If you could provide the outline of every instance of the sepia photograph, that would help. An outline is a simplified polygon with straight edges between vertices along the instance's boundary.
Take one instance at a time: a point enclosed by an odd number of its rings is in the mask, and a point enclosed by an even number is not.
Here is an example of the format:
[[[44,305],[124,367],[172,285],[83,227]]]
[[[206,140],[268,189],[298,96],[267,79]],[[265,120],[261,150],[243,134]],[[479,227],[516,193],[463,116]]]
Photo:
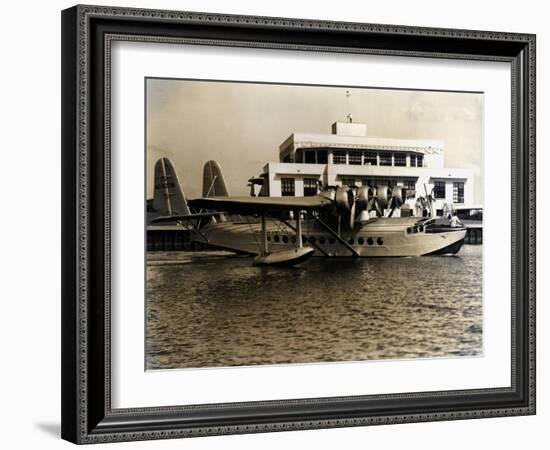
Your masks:
[[[483,142],[484,92],[469,92],[392,89],[367,86],[328,86],[183,79],[145,78],[145,207],[146,211],[145,370],[154,370],[443,358],[483,357]]]

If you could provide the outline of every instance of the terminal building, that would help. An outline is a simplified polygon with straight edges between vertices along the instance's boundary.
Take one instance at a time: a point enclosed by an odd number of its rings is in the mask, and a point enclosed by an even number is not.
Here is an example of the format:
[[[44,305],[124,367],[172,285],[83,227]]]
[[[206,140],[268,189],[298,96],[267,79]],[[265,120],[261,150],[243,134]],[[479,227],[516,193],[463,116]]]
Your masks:
[[[273,196],[307,196],[316,194],[320,186],[361,186],[365,185],[376,186],[384,185],[402,187],[407,193],[407,202],[414,209],[417,197],[432,193],[435,202],[434,207],[440,214],[446,205],[452,205],[456,207],[473,204],[474,194],[474,183],[472,170],[444,167],[444,142],[435,140],[399,139],[375,137],[368,134],[367,125],[363,123],[352,123],[350,117],[350,122],[337,122],[332,124],[332,134],[323,134],[296,132],[290,135],[279,147],[279,162],[268,162],[262,170],[263,187],[260,195]]]

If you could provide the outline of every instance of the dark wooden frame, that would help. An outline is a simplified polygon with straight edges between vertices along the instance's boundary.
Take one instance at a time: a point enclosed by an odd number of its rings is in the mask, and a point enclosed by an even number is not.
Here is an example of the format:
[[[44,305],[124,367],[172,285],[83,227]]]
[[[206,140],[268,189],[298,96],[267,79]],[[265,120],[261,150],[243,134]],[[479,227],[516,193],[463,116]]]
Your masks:
[[[535,35],[523,34],[241,16],[89,6],[76,6],[62,12],[62,431],[62,437],[76,443],[87,443],[365,425],[535,414]],[[462,59],[509,61],[512,67],[512,382],[511,387],[477,390],[290,400],[123,410],[112,409],[110,399],[110,197],[110,116],[110,42],[117,39],[162,42],[185,42],[194,44],[288,49]]]

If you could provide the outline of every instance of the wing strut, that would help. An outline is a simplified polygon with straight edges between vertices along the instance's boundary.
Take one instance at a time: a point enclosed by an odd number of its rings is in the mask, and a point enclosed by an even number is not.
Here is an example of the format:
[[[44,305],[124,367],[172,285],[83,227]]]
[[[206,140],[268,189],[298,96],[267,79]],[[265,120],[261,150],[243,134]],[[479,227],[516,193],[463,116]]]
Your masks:
[[[292,226],[287,220],[283,219],[279,219],[280,221],[296,233],[297,233],[296,227]],[[326,252],[319,246],[311,242],[308,244],[314,247],[326,256],[329,256],[327,252]]]
[[[262,250],[262,255],[267,255],[268,253],[267,240],[267,234],[266,219],[264,214],[262,214],[261,217],[261,223],[262,243],[262,247],[261,252]]]
[[[358,257],[360,256],[358,252],[352,247],[336,233],[318,217],[316,215],[315,219],[323,228],[329,232],[329,233],[352,253],[354,257]]]
[[[302,211],[298,210],[295,212],[296,216],[296,236],[298,245],[298,249],[303,247],[302,236],[301,215],[301,212]]]

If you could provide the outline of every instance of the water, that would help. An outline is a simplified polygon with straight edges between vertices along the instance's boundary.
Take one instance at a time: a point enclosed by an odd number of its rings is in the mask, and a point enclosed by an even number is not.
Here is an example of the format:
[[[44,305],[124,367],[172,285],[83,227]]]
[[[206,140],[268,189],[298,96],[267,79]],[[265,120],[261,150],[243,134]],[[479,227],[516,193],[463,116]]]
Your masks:
[[[162,369],[321,362],[470,356],[482,355],[482,246],[465,245],[458,256],[362,259],[340,258],[311,258],[304,268],[260,268],[251,266],[251,258],[213,253],[169,252],[148,254],[147,280],[146,369]]]

